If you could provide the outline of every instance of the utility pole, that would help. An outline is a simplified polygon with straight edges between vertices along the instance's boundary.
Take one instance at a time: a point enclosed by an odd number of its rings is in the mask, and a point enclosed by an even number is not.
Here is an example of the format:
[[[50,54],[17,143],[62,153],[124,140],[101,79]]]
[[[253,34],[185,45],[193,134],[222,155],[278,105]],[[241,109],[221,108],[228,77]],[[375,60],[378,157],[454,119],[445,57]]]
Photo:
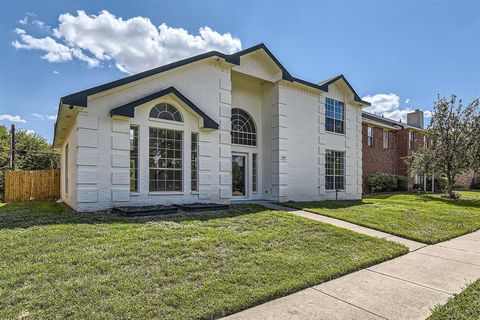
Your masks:
[[[13,123],[11,126],[11,132],[10,157],[10,167],[13,171],[15,168],[15,126]]]

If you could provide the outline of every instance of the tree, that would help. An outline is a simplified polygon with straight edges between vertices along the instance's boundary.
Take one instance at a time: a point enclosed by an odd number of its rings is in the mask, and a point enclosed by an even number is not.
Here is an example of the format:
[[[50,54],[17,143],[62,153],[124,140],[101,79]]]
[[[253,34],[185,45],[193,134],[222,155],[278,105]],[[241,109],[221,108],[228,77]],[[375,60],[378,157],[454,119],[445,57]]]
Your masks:
[[[409,161],[412,166],[413,171],[418,174],[429,175],[441,175],[446,177],[447,181],[446,193],[452,198],[457,198],[458,196],[453,190],[457,177],[461,174],[470,170],[480,169],[480,99],[474,99],[468,106],[464,107],[461,99],[457,99],[456,95],[452,95],[450,99],[438,97],[436,103],[435,101],[432,119],[425,133],[429,141],[422,149],[415,153]]]
[[[26,170],[32,170],[53,169],[59,167],[59,154],[53,150],[51,144],[48,143],[46,139],[36,133],[29,133],[25,130],[19,129],[21,130],[16,130],[16,153],[15,169]],[[4,170],[9,169],[10,161],[10,133],[5,126],[0,125],[0,198],[3,194],[4,182]]]

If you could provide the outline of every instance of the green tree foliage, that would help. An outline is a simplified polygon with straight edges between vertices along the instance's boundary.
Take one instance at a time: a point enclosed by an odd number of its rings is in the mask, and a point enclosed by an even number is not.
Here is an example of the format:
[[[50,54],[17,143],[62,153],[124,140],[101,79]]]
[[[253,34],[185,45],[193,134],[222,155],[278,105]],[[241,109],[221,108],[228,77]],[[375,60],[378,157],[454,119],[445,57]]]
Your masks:
[[[59,167],[59,154],[51,148],[52,147],[45,138],[36,133],[29,133],[25,130],[16,130],[16,153],[15,169],[24,170],[34,170],[53,169]],[[10,131],[4,126],[0,125],[0,197],[2,197],[4,192],[4,171],[10,168]]]
[[[414,172],[418,174],[443,176],[447,179],[446,189],[446,193],[454,199],[458,196],[453,190],[454,185],[459,175],[470,170],[478,170],[480,167],[480,99],[475,99],[465,107],[461,100],[452,95],[449,100],[444,97],[440,98],[435,102],[432,119],[425,133],[431,142],[414,154],[412,158],[408,160],[412,165]]]

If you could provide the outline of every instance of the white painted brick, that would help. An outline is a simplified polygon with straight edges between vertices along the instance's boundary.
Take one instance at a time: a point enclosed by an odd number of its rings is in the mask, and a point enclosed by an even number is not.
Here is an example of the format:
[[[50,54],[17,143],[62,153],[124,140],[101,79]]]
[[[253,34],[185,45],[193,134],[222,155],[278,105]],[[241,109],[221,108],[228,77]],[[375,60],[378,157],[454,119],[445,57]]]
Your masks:
[[[89,129],[79,128],[77,132],[77,145],[80,147],[92,147],[96,148],[98,145],[98,131],[96,130]]]
[[[231,120],[229,118],[223,117],[220,120],[220,128],[221,130],[225,130],[227,131],[231,130]]]
[[[130,128],[130,122],[127,120],[112,119],[112,132],[127,133],[128,135]]]
[[[212,170],[211,166],[211,162],[212,162],[210,157],[199,157],[199,170],[202,171],[208,171]]]
[[[226,90],[231,91],[232,87],[230,78],[228,77],[221,77],[220,80],[220,88]]]
[[[112,168],[111,179],[113,185],[129,185],[130,181],[130,173],[129,168]]]
[[[225,158],[231,158],[231,146],[229,145],[220,145],[219,147],[220,157]]]
[[[79,186],[77,190],[77,202],[82,203],[88,203],[97,202],[98,200],[98,189],[95,187],[83,187]]]
[[[220,102],[222,103],[231,104],[231,92],[229,91],[224,90],[220,90]]]
[[[97,149],[95,148],[91,148],[79,147],[77,151],[77,158],[78,156],[77,163],[79,165],[97,165],[98,159]]]
[[[220,159],[220,171],[229,172],[231,171],[231,159]]]
[[[114,167],[118,167],[129,168],[129,152],[127,151],[116,151],[112,152],[112,166]]]
[[[98,118],[94,116],[88,116],[84,114],[80,113],[79,114],[77,117],[77,120],[78,128],[93,129],[98,129]]]
[[[117,150],[130,150],[130,146],[129,135],[124,133],[114,133],[112,137],[112,149]]]
[[[229,104],[225,104],[221,103],[220,106],[220,116],[225,117],[227,117],[229,120],[231,117],[231,105]]]
[[[229,144],[231,141],[231,134],[227,132],[222,132],[218,135],[220,135],[220,143],[225,144]]]
[[[212,182],[212,178],[211,174],[207,173],[200,172],[199,175],[199,185],[210,185]]]
[[[129,201],[130,199],[130,190],[127,188],[114,188],[111,190],[112,194],[112,201],[118,202],[122,202]]]
[[[223,185],[231,185],[232,181],[232,179],[231,174],[221,174],[220,177],[220,184]]]
[[[233,198],[232,197],[232,190],[229,186],[228,188],[220,188],[220,198],[225,199]]]
[[[77,169],[77,183],[80,184],[94,184],[98,183],[98,176],[97,167],[93,167],[87,166],[88,167],[79,166]]]

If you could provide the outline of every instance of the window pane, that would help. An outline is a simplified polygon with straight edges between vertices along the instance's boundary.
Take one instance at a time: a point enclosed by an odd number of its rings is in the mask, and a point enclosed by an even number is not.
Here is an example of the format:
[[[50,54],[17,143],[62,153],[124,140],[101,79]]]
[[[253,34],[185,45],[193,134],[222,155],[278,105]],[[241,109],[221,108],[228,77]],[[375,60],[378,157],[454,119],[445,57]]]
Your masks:
[[[132,125],[130,128],[130,191],[134,192],[138,191],[138,127]]]
[[[191,136],[191,190],[193,191],[197,191],[198,189],[198,133],[192,133]]]
[[[149,148],[149,165],[150,181],[149,185],[150,191],[181,191],[183,186],[182,169],[183,156],[182,147],[182,132],[180,131],[153,128],[149,128],[150,135],[149,139],[150,143]]]
[[[238,144],[245,145],[256,146],[256,129],[255,124],[253,120],[250,115],[243,110],[238,108],[233,108],[231,118],[231,140],[233,144]]]
[[[252,191],[255,192],[257,191],[257,155],[258,154],[254,153],[252,155]]]
[[[338,189],[343,190],[345,187],[345,152],[340,151],[326,150],[326,162],[325,169],[326,181],[325,186],[327,190],[333,190]]]
[[[344,111],[345,113],[344,107],[344,103],[340,101],[332,99],[327,97],[325,101],[325,110],[326,122],[325,130],[327,131],[339,133],[344,133]]]
[[[172,121],[183,122],[182,117],[180,112],[177,108],[170,104],[164,103],[162,103],[155,106],[151,109],[149,117],[154,118]]]

